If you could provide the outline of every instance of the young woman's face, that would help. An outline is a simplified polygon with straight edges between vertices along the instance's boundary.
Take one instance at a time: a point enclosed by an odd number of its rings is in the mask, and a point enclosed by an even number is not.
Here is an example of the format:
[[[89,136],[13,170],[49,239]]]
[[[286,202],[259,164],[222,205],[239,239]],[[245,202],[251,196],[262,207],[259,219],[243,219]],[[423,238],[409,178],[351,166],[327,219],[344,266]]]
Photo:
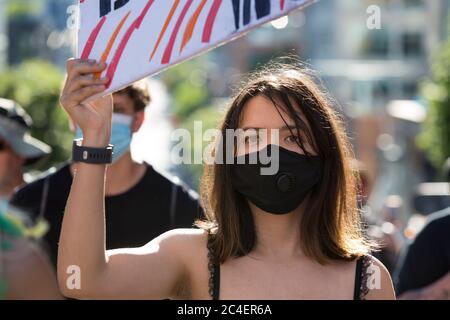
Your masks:
[[[305,150],[312,155],[317,154],[306,137],[305,133],[301,131],[297,134],[295,123],[291,117],[281,108],[277,109],[269,99],[263,96],[257,96],[248,101],[243,109],[239,127],[242,131],[243,136],[239,136],[237,148],[237,156],[254,152],[261,150],[269,144],[275,144],[286,149],[296,152],[300,154],[305,154],[299,145],[299,140],[303,143]],[[303,114],[300,114],[301,119],[309,126]]]

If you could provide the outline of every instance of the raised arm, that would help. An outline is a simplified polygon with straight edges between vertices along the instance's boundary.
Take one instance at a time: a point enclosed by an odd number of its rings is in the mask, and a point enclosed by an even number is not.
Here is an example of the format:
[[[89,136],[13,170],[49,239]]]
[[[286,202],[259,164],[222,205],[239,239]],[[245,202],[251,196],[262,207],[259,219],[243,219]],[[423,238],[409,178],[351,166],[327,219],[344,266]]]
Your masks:
[[[104,194],[106,165],[78,163],[70,194],[68,199],[61,231],[58,255],[58,279],[60,288],[64,295],[74,298],[127,299],[166,298],[173,296],[183,273],[183,263],[177,254],[177,239],[176,232],[170,232],[156,239],[142,248],[117,250],[105,252],[105,219]],[[112,97],[108,96],[85,103],[86,99],[105,90],[106,78],[95,79],[92,75],[105,69],[106,64],[98,64],[94,61],[69,60],[67,66],[68,75],[60,100],[62,105],[72,119],[82,129],[84,138],[83,146],[102,148],[108,145],[111,131]]]

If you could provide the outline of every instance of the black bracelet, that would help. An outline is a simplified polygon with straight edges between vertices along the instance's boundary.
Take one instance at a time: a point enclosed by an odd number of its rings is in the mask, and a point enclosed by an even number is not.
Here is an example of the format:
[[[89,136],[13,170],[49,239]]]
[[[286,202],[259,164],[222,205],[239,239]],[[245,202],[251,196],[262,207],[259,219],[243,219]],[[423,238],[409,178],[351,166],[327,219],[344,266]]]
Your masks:
[[[88,147],[82,146],[83,139],[75,139],[73,143],[72,154],[72,162],[80,162],[92,164],[111,164],[112,162],[113,149],[113,145],[109,145],[105,148],[98,148]]]

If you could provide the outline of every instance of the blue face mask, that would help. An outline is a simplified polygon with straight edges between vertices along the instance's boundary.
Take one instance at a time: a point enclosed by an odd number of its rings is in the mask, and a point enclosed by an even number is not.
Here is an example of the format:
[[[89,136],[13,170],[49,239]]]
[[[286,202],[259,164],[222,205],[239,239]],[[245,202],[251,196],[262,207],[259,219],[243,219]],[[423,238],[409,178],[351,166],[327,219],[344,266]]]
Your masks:
[[[114,145],[113,162],[117,161],[125,152],[129,150],[131,142],[132,134],[131,130],[131,126],[133,119],[131,116],[115,113],[113,113],[112,120],[112,128],[110,144]],[[76,134],[76,139],[82,138],[82,131],[78,126]]]

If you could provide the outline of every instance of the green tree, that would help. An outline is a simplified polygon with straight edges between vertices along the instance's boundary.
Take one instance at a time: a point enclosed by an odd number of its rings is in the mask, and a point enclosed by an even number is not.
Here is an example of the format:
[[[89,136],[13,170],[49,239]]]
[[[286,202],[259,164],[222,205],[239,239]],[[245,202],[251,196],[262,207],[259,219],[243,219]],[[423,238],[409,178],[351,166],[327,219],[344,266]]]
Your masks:
[[[168,70],[161,74],[161,78],[166,85],[171,95],[173,112],[179,126],[187,129],[191,132],[191,137],[194,137],[194,122],[201,122],[203,131],[217,127],[221,115],[217,106],[212,106],[213,102],[207,81],[207,76],[209,64],[209,59],[208,55],[204,55],[178,65]],[[183,165],[187,175],[182,178],[192,181],[194,187],[197,187],[202,171],[203,166],[196,164],[191,164],[187,165]],[[192,157],[195,152],[202,151],[206,146],[206,142],[196,141],[192,141],[189,152]]]
[[[209,106],[198,109],[194,112],[187,118],[181,123],[181,127],[185,128],[190,131],[191,137],[195,137],[195,131],[194,127],[196,122],[201,123],[202,131],[202,136],[208,129],[218,129],[218,126],[223,116],[223,114],[219,109],[217,105]],[[190,153],[192,162],[194,159],[194,153],[199,152],[203,153],[206,149],[209,143],[213,143],[215,141],[200,141],[197,139],[192,141]],[[186,165],[186,168],[193,178],[192,180],[197,184],[200,180],[203,170],[203,165],[197,164]],[[196,184],[195,187],[199,187]]]
[[[433,164],[439,169],[441,169],[445,161],[450,155],[450,38],[442,47],[434,59],[432,68],[433,74],[432,80],[424,84],[423,91],[428,104],[428,113],[427,120],[424,125],[424,129],[418,140],[419,146],[425,150]]]
[[[34,123],[31,133],[33,136],[49,144],[53,149],[52,154],[47,158],[38,164],[36,169],[40,170],[44,170],[55,164],[68,159],[70,153],[71,143],[73,136],[69,129],[67,116],[59,105],[59,100],[60,88],[63,78],[62,73],[54,66],[47,62],[39,60],[29,60],[0,74],[0,97],[11,99],[16,101],[23,106],[32,118]]]
[[[44,2],[38,1],[8,1],[7,4],[6,9],[6,13],[9,17],[16,16],[35,14],[41,11],[44,4]]]

